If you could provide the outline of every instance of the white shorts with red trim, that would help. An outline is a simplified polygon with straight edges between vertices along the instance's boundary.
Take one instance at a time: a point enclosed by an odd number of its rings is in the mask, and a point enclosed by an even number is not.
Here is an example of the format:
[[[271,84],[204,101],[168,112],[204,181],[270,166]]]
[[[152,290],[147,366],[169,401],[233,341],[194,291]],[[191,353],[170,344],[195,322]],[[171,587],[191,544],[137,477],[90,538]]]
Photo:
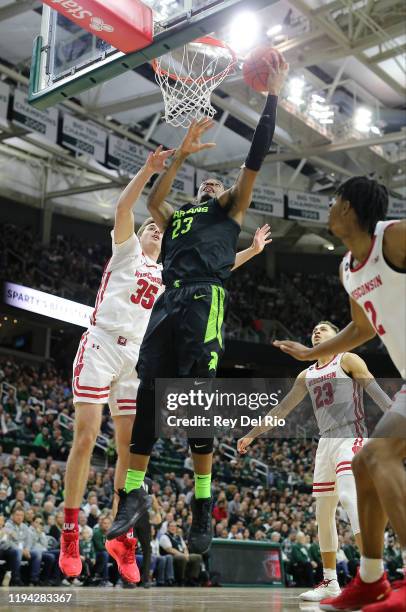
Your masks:
[[[100,330],[89,329],[82,336],[73,366],[73,375],[72,382],[74,403],[108,404],[112,416],[136,413],[136,401],[139,382],[135,368],[138,360],[140,345],[120,336],[116,336]]]
[[[401,388],[396,394],[392,405],[389,412],[395,412],[406,418],[406,384],[401,387]]]
[[[332,496],[337,495],[337,478],[347,474],[353,477],[351,463],[354,456],[362,447],[364,442],[364,438],[321,438],[319,442],[316,454],[313,489],[313,497]]]

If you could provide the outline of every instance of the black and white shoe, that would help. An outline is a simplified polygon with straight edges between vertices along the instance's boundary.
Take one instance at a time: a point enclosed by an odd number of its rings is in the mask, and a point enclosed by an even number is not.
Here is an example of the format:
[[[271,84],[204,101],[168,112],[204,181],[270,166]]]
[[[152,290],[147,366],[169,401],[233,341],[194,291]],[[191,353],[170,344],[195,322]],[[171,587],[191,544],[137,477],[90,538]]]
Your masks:
[[[188,540],[188,548],[190,553],[200,554],[204,554],[210,549],[212,538],[212,498],[197,499],[193,495],[191,503],[193,518]]]
[[[112,540],[127,533],[131,528],[135,526],[142,516],[148,511],[147,494],[143,488],[140,488],[127,493],[122,489],[118,491],[119,497],[119,501],[117,513],[112,526],[106,536],[107,540]]]

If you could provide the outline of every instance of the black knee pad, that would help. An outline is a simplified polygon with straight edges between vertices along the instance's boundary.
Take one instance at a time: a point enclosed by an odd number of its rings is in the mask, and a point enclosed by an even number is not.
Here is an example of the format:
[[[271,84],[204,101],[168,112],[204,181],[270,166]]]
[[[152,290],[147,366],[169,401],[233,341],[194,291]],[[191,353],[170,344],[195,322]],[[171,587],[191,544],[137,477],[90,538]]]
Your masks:
[[[208,439],[196,438],[190,439],[189,440],[190,449],[192,453],[196,454],[201,455],[209,454],[213,452],[213,447],[214,441],[212,438]]]
[[[153,447],[157,439],[155,435],[155,415],[154,390],[145,386],[141,382],[137,396],[137,408],[135,420],[133,425],[130,448],[130,454],[150,455]]]

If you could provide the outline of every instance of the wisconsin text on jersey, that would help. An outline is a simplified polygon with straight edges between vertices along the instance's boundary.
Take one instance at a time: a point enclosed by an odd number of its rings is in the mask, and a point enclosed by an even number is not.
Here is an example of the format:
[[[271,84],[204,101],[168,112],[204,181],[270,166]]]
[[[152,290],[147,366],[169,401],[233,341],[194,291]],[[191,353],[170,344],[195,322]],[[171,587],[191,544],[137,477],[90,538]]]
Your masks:
[[[383,285],[383,282],[380,275],[377,275],[371,280],[361,284],[361,285],[351,292],[351,297],[356,300],[360,299],[363,296],[377,288]]]

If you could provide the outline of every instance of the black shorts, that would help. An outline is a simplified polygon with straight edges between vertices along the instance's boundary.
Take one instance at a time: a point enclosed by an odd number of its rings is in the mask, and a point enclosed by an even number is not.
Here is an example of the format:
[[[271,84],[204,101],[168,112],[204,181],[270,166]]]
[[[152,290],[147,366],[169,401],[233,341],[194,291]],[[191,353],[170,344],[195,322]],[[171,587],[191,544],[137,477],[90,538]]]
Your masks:
[[[180,280],[179,287],[168,288],[156,302],[141,346],[137,368],[139,378],[143,384],[151,383],[157,378],[203,377],[204,378],[215,377],[219,359],[224,351],[224,314],[228,295],[222,286],[207,281],[183,284]]]

